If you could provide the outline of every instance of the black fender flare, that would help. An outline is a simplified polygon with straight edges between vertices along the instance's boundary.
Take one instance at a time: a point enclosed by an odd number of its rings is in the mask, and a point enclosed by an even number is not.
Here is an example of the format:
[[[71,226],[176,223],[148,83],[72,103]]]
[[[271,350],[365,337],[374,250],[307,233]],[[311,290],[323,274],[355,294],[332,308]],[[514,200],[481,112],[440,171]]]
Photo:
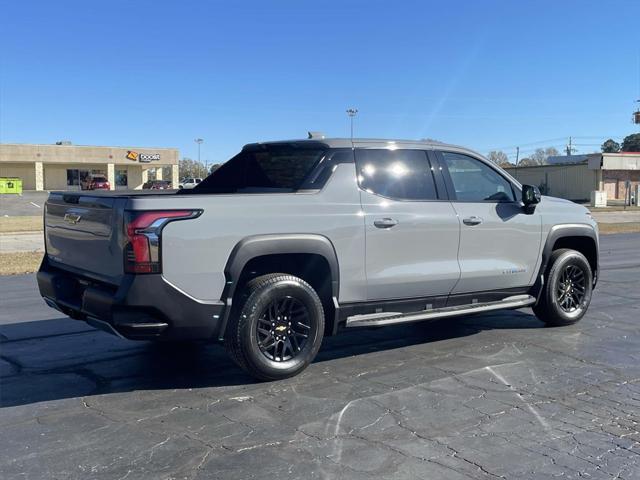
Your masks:
[[[238,285],[238,281],[244,268],[250,260],[261,256],[277,254],[313,254],[321,256],[327,261],[331,272],[331,284],[333,301],[336,311],[338,306],[339,280],[339,266],[336,252],[332,243],[327,237],[317,234],[265,234],[246,237],[239,241],[232,250],[226,263],[224,272],[226,281],[221,300],[226,304],[218,335],[219,340],[223,340],[226,327],[232,307],[233,299]]]
[[[539,300],[539,295],[542,291],[543,277],[547,269],[549,260],[553,251],[553,248],[558,239],[568,237],[584,237],[592,239],[596,247],[595,252],[596,253],[595,266],[593,273],[593,287],[597,284],[599,265],[599,244],[598,235],[592,226],[584,224],[560,224],[552,227],[547,236],[542,251],[542,259],[534,287],[536,296]]]

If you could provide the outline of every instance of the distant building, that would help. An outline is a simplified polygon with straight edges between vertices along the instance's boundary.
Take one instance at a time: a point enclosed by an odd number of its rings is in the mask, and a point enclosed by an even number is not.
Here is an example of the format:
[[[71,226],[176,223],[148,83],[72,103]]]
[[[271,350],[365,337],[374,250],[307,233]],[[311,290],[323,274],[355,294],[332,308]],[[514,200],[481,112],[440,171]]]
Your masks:
[[[628,196],[627,181],[632,191],[636,191],[636,186],[640,184],[640,153],[596,153],[584,155],[554,156],[549,158],[549,165],[505,168],[522,183],[534,185],[540,187],[544,194],[579,201],[588,201],[592,190],[603,190],[607,192],[607,199],[623,201]]]
[[[571,164],[587,163],[589,155],[587,154],[582,155],[567,155],[549,156],[547,159],[547,163],[550,165]]]
[[[628,195],[627,182],[632,192],[635,191],[640,182],[640,153],[630,152],[623,153],[607,153],[590,155],[588,163],[589,169],[596,171],[597,190],[603,190],[607,192],[607,199],[625,199]]]
[[[178,188],[178,150],[174,148],[120,147],[72,145],[68,142],[58,142],[58,144],[0,144],[0,177],[16,177],[22,179],[24,190],[80,190],[92,175],[104,175],[109,180],[111,189],[141,189],[143,184],[149,179],[162,179],[162,167],[171,167],[171,180],[174,188]]]

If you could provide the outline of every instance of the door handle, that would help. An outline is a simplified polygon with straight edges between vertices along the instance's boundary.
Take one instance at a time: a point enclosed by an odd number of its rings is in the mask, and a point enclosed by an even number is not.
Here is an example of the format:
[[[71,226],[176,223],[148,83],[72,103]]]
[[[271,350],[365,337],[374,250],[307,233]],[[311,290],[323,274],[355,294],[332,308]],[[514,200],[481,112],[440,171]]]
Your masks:
[[[476,216],[471,216],[463,219],[463,223],[466,225],[473,226],[481,224],[484,220],[480,217]]]
[[[394,219],[390,218],[383,218],[381,219],[376,219],[374,222],[375,227],[383,229],[387,229],[392,227],[398,224],[398,221]]]

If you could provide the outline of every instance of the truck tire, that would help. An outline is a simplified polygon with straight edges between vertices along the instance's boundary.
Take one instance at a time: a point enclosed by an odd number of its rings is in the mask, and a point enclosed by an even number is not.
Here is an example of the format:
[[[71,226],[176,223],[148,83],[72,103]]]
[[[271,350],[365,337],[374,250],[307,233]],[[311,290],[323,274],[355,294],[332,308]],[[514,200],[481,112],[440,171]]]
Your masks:
[[[232,359],[249,374],[260,380],[270,381],[291,377],[301,372],[313,361],[320,347],[324,332],[324,313],[321,300],[313,288],[300,278],[284,273],[274,273],[258,277],[247,283],[240,296],[237,306],[232,313],[225,331],[224,344]]]
[[[589,263],[582,253],[569,249],[557,249],[551,255],[543,289],[539,301],[533,308],[534,314],[548,326],[561,326],[576,323],[585,315],[591,300],[593,281],[592,271]]]

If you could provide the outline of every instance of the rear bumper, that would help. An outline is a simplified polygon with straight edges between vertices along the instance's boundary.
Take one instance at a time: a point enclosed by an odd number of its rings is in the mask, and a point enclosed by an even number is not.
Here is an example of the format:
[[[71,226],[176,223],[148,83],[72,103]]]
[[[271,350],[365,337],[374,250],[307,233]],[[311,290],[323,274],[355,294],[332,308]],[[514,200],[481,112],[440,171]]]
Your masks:
[[[161,275],[126,275],[121,285],[117,286],[97,282],[68,271],[50,266],[45,257],[37,277],[40,292],[48,305],[75,319],[83,320],[95,327],[128,339],[188,340],[201,339],[207,340],[216,338],[225,306],[222,302],[216,303],[202,303],[186,295],[165,281]]]

